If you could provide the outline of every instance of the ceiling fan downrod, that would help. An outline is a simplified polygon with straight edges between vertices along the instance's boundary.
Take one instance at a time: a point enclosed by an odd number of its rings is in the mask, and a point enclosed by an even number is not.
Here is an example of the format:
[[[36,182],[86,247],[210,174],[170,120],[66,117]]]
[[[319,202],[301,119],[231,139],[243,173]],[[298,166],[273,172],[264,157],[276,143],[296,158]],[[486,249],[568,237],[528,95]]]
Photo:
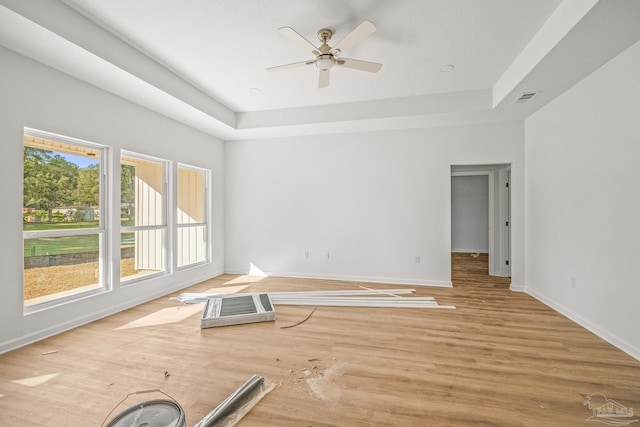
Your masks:
[[[322,70],[328,70],[334,66],[336,61],[334,55],[330,52],[330,48],[327,43],[331,39],[332,35],[332,31],[328,29],[320,29],[317,34],[318,38],[323,44],[317,49],[321,52],[317,56],[315,63],[316,67]]]

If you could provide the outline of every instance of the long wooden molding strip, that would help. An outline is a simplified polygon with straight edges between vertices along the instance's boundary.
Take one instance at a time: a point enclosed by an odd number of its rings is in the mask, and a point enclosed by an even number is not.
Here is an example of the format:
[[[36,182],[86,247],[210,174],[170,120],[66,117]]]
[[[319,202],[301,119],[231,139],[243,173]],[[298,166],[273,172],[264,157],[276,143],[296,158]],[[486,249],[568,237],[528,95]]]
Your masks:
[[[432,308],[455,309],[455,306],[439,306],[434,297],[401,297],[396,294],[409,294],[415,292],[415,289],[362,289],[358,290],[320,291],[284,292],[272,292],[268,293],[273,305],[302,305],[325,306],[368,307],[407,308]],[[215,294],[193,293],[184,293],[173,299],[187,303],[204,303],[213,298],[225,298],[235,294]]]
[[[269,294],[271,300],[274,304],[278,304],[279,302],[298,301],[304,300],[313,301],[331,301],[338,300],[364,302],[387,302],[399,305],[414,302],[424,303],[433,305],[438,303],[431,297],[413,297],[399,298],[401,299],[390,297],[370,297],[366,296],[354,297],[346,296],[348,297],[333,297],[329,296],[325,297],[310,297],[310,298],[302,296],[298,297],[292,296],[281,297],[275,296]]]
[[[417,291],[414,289],[392,289],[370,290],[364,290],[321,291],[277,292],[269,292],[270,297],[280,297],[285,298],[289,296],[296,297],[311,297],[320,296],[324,297],[339,296],[358,296],[363,295],[398,294],[410,294]],[[178,296],[170,299],[188,303],[203,303],[210,298],[220,298],[230,294],[217,294],[195,293],[182,293]]]
[[[365,290],[373,292],[377,294],[382,294],[390,296],[397,298],[401,298],[401,296],[396,293],[392,293],[386,292],[383,290],[377,290],[363,286],[359,286],[359,288]]]
[[[274,305],[297,305],[320,306],[339,306],[354,307],[407,308],[430,308],[455,309],[455,306],[443,306],[439,305],[434,301],[412,301],[416,298],[390,299],[378,298],[367,299],[356,297],[350,298],[317,298],[272,300]]]
[[[363,295],[398,294],[408,294],[415,293],[416,289],[382,289],[378,290],[374,289],[361,289],[357,290],[344,290],[322,291],[309,291],[275,292],[269,292],[269,295],[274,295],[279,296],[283,295],[316,296],[354,296]]]
[[[282,299],[288,299],[292,298],[294,299],[303,298],[307,299],[326,298],[344,298],[359,299],[364,298],[383,299],[381,298],[390,299],[414,299],[419,298],[426,301],[435,301],[434,297],[417,297],[413,296],[407,297],[393,297],[382,294],[378,296],[374,295],[330,295],[332,294],[324,295],[296,295],[295,293],[289,294],[268,293],[271,298]]]

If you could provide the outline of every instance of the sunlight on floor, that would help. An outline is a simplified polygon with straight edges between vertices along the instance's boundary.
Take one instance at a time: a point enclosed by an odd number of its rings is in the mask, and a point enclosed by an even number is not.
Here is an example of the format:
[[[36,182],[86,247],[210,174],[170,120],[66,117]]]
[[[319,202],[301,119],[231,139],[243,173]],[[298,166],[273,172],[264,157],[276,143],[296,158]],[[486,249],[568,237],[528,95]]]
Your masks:
[[[35,387],[43,384],[53,379],[59,375],[59,373],[54,373],[56,374],[51,374],[34,377],[21,379],[12,381],[14,383],[25,386],[30,387]]]
[[[203,308],[202,304],[195,304],[191,305],[183,305],[176,307],[165,308],[124,325],[115,329],[116,330],[121,330],[160,325],[180,322],[197,313],[201,313]]]
[[[265,278],[267,276],[260,276],[244,275],[233,279],[225,283],[225,285],[230,284],[252,283],[258,282]]]
[[[248,274],[239,276],[225,283],[225,285],[230,284],[253,283],[257,282],[269,276],[253,263],[249,263],[249,270]]]
[[[250,285],[244,285],[242,286],[234,286],[228,287],[212,288],[207,290],[203,293],[212,294],[229,294],[238,293],[250,287]],[[228,284],[232,284],[233,280],[229,282],[225,283],[225,285]]]
[[[176,302],[180,306],[165,308],[160,310],[126,324],[115,329],[116,330],[121,330],[160,325],[180,322],[198,313],[201,313],[203,309],[203,304],[189,304],[185,305]],[[250,286],[250,285],[228,287],[212,288],[202,293],[213,294],[231,294],[240,292]]]

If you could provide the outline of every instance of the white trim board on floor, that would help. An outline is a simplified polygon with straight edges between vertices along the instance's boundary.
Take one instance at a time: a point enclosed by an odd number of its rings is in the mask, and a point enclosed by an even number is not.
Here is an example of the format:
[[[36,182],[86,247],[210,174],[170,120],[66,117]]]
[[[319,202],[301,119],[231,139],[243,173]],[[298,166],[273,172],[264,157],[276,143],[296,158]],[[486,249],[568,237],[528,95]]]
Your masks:
[[[268,293],[271,298],[285,299],[286,298],[298,298],[335,297],[358,296],[392,296],[399,299],[401,295],[416,293],[416,289],[371,289],[360,286],[360,289],[348,290],[332,290],[310,291],[272,292]],[[187,303],[201,303],[205,302],[210,298],[224,297],[228,295],[237,295],[222,293],[217,294],[205,293],[191,293],[187,292],[169,299]],[[432,297],[421,297],[426,300],[436,300]]]
[[[267,293],[271,303],[275,305],[300,305],[342,307],[404,308],[428,308],[455,309],[455,306],[440,306],[434,297],[424,297],[416,296],[402,297],[397,294],[416,292],[411,289],[391,289],[387,290],[361,289],[360,290],[338,291],[282,292]],[[243,294],[218,294],[196,293],[183,293],[171,299],[188,304],[206,303],[208,307],[211,300],[222,300],[235,298]]]

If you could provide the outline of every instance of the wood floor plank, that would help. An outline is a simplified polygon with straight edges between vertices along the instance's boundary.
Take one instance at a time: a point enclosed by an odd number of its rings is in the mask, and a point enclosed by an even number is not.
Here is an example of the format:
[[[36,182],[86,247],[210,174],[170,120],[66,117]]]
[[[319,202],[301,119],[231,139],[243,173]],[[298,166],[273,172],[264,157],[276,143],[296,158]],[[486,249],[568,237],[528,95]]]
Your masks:
[[[122,398],[133,391],[158,388],[176,399],[186,412],[187,426],[192,426],[255,373],[263,376],[277,385],[240,423],[241,427],[270,426],[560,426],[587,425],[592,411],[582,403],[588,394],[599,392],[629,408],[640,408],[640,363],[526,294],[509,291],[509,279],[487,276],[487,255],[453,254],[452,288],[417,287],[416,296],[434,296],[441,305],[455,305],[457,310],[319,307],[305,323],[286,329],[280,328],[305,319],[314,307],[276,306],[276,321],[200,330],[198,309],[162,298],[0,356],[0,426],[97,426]],[[360,285],[383,290],[393,285],[272,277],[264,278],[224,275],[190,287],[187,292],[205,292],[217,288],[246,292],[355,289]],[[144,399],[163,397],[154,394],[136,396],[118,407],[119,412]]]

